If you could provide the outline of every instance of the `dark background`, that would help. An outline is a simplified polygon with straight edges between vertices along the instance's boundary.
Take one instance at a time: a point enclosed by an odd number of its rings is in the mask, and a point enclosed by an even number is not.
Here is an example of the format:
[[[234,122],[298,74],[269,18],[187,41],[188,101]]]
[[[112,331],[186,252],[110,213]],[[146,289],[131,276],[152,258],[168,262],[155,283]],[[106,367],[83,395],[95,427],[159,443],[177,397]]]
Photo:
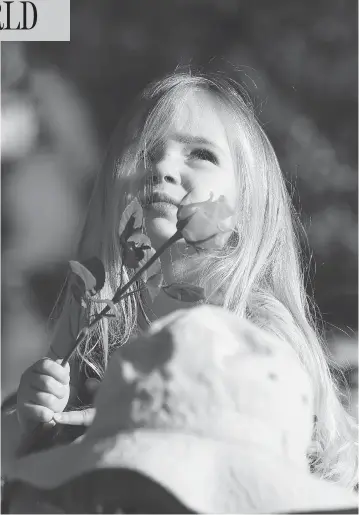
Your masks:
[[[222,71],[245,84],[254,102],[257,114],[275,148],[296,207],[307,232],[312,257],[307,268],[308,292],[314,295],[323,316],[327,338],[335,359],[345,365],[355,396],[357,361],[357,83],[358,62],[357,41],[357,2],[353,0],[316,0],[301,2],[297,0],[100,0],[76,0],[71,3],[71,42],[2,43],[2,397],[14,390],[24,369],[45,353],[48,345],[46,322],[63,279],[66,262],[73,257],[77,234],[82,222],[94,175],[101,163],[112,132],[125,107],[148,82],[182,65],[200,66],[203,70]]]

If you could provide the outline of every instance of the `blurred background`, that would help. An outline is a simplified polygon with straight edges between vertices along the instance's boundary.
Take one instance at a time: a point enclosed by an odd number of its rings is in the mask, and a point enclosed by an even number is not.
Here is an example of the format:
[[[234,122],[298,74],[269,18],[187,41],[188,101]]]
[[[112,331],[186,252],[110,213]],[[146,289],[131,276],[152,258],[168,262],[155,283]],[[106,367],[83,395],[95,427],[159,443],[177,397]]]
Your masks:
[[[124,109],[148,82],[182,65],[223,72],[244,84],[254,102],[257,114],[275,148],[295,204],[308,235],[309,252],[308,271],[308,293],[314,296],[322,313],[327,340],[334,359],[342,365],[352,393],[352,412],[357,415],[357,333],[358,329],[357,280],[357,74],[358,70],[357,33],[357,2],[353,0],[316,0],[310,3],[291,0],[134,0],[123,2],[116,0],[75,0],[71,7],[71,43],[1,43],[2,121],[2,399],[15,390],[24,369],[45,354],[49,344],[46,322],[65,276],[66,264],[73,256],[95,173],[100,165],[112,133]]]

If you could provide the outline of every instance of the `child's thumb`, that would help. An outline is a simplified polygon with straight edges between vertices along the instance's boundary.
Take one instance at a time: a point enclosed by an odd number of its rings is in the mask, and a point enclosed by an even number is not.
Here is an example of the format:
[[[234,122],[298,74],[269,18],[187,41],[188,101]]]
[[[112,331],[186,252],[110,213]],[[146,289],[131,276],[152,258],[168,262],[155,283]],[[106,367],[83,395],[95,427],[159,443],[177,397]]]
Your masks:
[[[65,365],[63,365],[64,370],[67,370],[65,371],[70,372],[70,365],[68,361]],[[63,359],[62,358],[54,360],[56,363],[62,366],[62,363]]]
[[[59,413],[54,414],[53,418],[57,423],[71,425],[81,425],[88,426],[92,423],[95,416],[96,410],[95,408],[88,408],[83,410],[71,411]]]

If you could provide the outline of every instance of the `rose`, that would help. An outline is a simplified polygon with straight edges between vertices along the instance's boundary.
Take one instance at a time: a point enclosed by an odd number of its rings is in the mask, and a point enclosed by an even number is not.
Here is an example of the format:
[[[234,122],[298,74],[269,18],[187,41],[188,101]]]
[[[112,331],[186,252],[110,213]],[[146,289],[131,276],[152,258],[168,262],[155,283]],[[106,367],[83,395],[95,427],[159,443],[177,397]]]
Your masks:
[[[198,249],[205,250],[217,248],[222,248],[233,230],[235,225],[234,212],[228,204],[226,199],[222,194],[217,200],[213,201],[213,194],[211,191],[210,198],[206,201],[188,204],[181,204],[178,209],[177,216],[177,230],[181,231],[183,237],[188,244],[193,246]]]
[[[197,290],[191,285],[171,285],[162,287],[161,279],[160,264],[158,259],[165,250],[182,238],[197,249],[204,249],[217,248],[223,246],[234,227],[234,213],[228,204],[224,196],[220,196],[217,200],[213,201],[213,192],[207,201],[189,204],[181,204],[178,209],[177,220],[177,230],[155,253],[146,235],[142,233],[143,221],[142,207],[136,199],[130,203],[124,212],[120,224],[119,231],[120,241],[127,266],[137,270],[126,284],[120,285],[112,299],[95,300],[91,298],[92,302],[107,303],[106,307],[92,319],[88,326],[79,334],[74,346],[64,359],[63,364],[67,362],[77,347],[86,336],[89,329],[99,322],[104,316],[115,316],[107,313],[125,296],[132,285],[141,278],[146,282],[153,278],[153,285],[157,290],[161,288],[169,294],[186,301],[183,291],[186,287],[189,292],[187,300],[193,301],[194,297],[202,298],[202,291]],[[77,262],[72,262],[72,272],[78,275],[84,281],[88,282],[87,287],[93,289],[93,275],[95,269],[88,270],[89,274],[85,274],[82,267],[73,265]],[[96,284],[95,292],[103,286],[104,278],[104,270]]]

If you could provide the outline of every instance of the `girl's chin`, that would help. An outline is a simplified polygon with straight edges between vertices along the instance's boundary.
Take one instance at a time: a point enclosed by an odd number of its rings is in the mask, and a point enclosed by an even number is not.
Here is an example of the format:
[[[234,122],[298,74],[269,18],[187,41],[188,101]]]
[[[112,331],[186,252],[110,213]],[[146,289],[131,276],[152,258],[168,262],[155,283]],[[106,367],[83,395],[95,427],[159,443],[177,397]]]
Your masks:
[[[145,224],[147,234],[151,241],[153,247],[157,248],[172,236],[176,232],[176,228],[177,218],[171,219],[163,217],[146,217]]]

